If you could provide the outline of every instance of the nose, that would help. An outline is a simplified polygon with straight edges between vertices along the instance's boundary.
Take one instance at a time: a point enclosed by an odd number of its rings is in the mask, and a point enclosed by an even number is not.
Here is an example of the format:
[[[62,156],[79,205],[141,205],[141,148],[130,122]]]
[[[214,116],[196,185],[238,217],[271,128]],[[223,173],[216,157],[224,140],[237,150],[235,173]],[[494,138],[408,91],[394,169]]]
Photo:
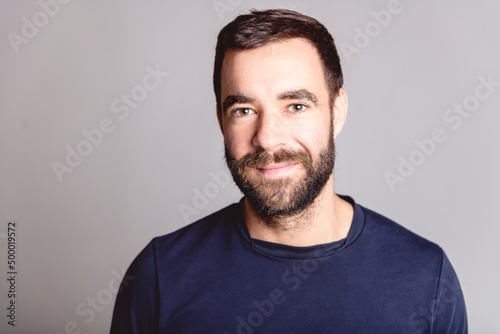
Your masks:
[[[259,118],[257,128],[252,143],[255,147],[259,147],[269,152],[275,151],[288,144],[289,136],[286,123],[284,119],[280,115],[263,112]]]

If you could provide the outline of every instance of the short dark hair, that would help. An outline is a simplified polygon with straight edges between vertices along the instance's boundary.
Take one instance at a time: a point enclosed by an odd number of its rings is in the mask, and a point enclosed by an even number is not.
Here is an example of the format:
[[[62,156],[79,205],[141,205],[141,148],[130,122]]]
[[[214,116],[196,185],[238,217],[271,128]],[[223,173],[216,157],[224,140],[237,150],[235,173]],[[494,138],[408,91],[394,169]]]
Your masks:
[[[213,81],[218,113],[222,112],[221,97],[221,72],[224,56],[228,50],[244,50],[257,48],[276,41],[292,38],[304,38],[310,41],[316,48],[322,62],[325,74],[325,78],[330,90],[330,103],[333,103],[343,83],[343,76],[339,58],[333,38],[326,28],[314,18],[290,10],[279,9],[261,11],[253,10],[248,14],[238,16],[221,30],[218,36],[215,58]]]

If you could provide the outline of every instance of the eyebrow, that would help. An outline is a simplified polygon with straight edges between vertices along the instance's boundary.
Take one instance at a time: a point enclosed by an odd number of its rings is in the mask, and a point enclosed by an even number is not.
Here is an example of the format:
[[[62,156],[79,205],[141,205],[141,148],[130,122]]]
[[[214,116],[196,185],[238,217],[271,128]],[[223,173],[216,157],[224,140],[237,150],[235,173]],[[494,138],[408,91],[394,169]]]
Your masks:
[[[255,99],[249,97],[241,94],[236,94],[234,95],[230,95],[223,101],[222,108],[224,113],[226,113],[227,109],[229,109],[232,105],[240,103],[251,103],[255,101]]]
[[[281,100],[307,100],[313,103],[317,106],[318,102],[317,98],[314,94],[309,91],[305,89],[301,89],[297,90],[289,90],[282,93],[277,96]]]

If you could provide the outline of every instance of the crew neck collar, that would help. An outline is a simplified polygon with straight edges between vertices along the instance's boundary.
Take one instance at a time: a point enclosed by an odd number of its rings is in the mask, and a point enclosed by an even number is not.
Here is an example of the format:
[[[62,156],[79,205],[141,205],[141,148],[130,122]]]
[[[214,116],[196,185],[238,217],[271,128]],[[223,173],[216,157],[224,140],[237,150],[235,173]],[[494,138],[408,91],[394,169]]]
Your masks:
[[[234,205],[235,210],[234,212],[237,223],[235,225],[243,242],[256,251],[274,257],[290,259],[306,259],[319,258],[332,255],[350,246],[358,238],[362,231],[365,223],[365,215],[361,207],[349,196],[339,195],[342,199],[347,201],[353,206],[354,210],[353,219],[347,237],[343,239],[329,243],[303,247],[299,247],[276,243],[255,239],[251,237],[245,222],[243,211],[244,196],[240,201]]]

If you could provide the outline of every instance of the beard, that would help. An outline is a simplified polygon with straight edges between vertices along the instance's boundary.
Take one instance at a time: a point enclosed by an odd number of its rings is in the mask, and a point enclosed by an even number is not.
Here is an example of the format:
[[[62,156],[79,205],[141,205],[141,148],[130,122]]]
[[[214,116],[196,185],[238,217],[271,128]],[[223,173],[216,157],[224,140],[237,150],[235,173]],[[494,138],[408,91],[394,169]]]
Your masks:
[[[291,217],[303,213],[316,199],[332,174],[335,160],[335,147],[333,133],[333,122],[331,122],[330,133],[327,145],[320,152],[318,161],[314,162],[310,153],[305,149],[292,151],[284,149],[270,153],[259,147],[255,153],[249,154],[238,160],[232,156],[225,145],[225,159],[234,181],[244,195],[259,218],[265,222],[270,223],[278,217]],[[271,179],[263,176],[255,170],[271,163],[297,163],[305,168],[305,175],[301,177],[293,176],[285,176]]]

